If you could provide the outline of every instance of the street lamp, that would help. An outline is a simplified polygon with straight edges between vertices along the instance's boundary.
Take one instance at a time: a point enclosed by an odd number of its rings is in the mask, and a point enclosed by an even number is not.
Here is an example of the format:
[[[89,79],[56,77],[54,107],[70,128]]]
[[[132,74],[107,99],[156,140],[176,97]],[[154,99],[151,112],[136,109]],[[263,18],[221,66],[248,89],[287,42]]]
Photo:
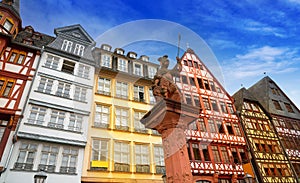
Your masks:
[[[243,178],[245,182],[246,183],[252,183],[253,179],[252,181],[252,176],[250,174],[246,173],[246,174]]]
[[[41,170],[36,174],[34,176],[34,183],[45,183],[45,181],[47,177],[46,173],[42,170]]]

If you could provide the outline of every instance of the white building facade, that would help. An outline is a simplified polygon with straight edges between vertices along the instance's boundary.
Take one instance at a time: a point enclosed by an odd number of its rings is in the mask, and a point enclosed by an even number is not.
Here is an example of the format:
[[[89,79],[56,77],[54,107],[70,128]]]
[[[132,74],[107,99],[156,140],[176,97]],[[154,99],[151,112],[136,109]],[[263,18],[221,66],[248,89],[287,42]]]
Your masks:
[[[8,169],[1,177],[2,182],[16,183],[23,182],[33,182],[33,178],[36,173],[41,170],[45,171],[47,175],[47,183],[68,182],[76,183],[80,182],[82,169],[83,157],[87,139],[88,124],[93,97],[93,91],[95,64],[91,51],[95,44],[93,40],[79,24],[55,29],[56,38],[49,44],[44,49],[42,53],[30,93],[24,109],[24,114],[17,132],[18,139],[14,146]]]

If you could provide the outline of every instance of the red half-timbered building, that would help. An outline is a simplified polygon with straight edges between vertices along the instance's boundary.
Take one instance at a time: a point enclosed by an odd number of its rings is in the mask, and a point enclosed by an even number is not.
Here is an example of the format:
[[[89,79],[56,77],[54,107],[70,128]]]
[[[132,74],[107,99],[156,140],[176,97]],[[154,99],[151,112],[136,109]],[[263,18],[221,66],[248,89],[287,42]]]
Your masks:
[[[42,46],[51,41],[51,37],[35,32],[31,26],[28,26],[23,29],[21,27],[21,19],[19,15],[19,0],[3,0],[0,4],[0,83],[0,163],[0,167],[3,167],[7,154],[12,143],[12,132],[16,129],[19,119],[22,115],[22,109],[26,100],[27,93],[30,89],[31,80],[34,76],[35,70],[37,66]]]
[[[181,58],[182,70],[179,77],[175,77],[175,81],[177,86],[181,91],[183,102],[189,105],[198,106],[202,109],[198,119],[189,124],[186,133],[187,145],[191,169],[193,176],[193,180],[197,182],[220,182],[224,183],[237,182],[241,182],[245,173],[243,168],[243,164],[248,163],[248,157],[246,149],[246,144],[235,108],[233,104],[233,100],[214,76],[195,53],[192,49],[188,49]]]

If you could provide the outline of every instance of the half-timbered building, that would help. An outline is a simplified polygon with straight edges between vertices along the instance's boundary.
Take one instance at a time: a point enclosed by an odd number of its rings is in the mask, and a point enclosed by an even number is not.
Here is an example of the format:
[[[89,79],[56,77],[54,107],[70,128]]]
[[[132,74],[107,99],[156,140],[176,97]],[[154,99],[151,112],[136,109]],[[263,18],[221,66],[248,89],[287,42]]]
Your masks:
[[[240,116],[242,126],[244,130],[248,143],[249,148],[251,155],[251,163],[255,173],[254,177],[257,181],[261,183],[282,182],[296,182],[296,179],[292,170],[291,165],[286,153],[283,148],[275,128],[272,123],[270,115],[266,111],[258,101],[244,88],[242,88],[232,96],[235,100],[235,105],[238,112]]]
[[[294,176],[298,177],[298,182],[300,175],[300,152],[299,148],[300,142],[300,112],[297,107],[280,88],[268,75],[262,79],[249,88],[248,90],[253,96],[255,93],[256,98],[271,116],[272,117],[272,121],[290,161],[291,161],[292,165],[291,169],[296,175]],[[269,170],[267,173],[271,176],[275,173]]]
[[[248,163],[248,156],[246,147],[246,143],[234,105],[233,100],[214,76],[195,53],[192,49],[188,49],[180,59],[182,70],[179,77],[174,77],[174,81],[181,92],[182,96],[182,102],[189,105],[200,106],[202,110],[198,119],[188,125],[186,132],[186,137],[191,169],[194,181],[203,182],[218,182],[227,183],[231,182],[242,181],[244,174],[243,164]]]
[[[22,29],[21,26],[21,19],[19,15],[19,0],[13,1],[6,0],[0,3],[0,61],[0,168],[3,172],[6,168],[5,165],[8,161],[9,154],[13,141],[13,134],[18,124],[18,122],[24,111],[23,109],[28,92],[31,86],[31,82],[35,74],[42,47],[44,45],[52,40],[49,36],[35,32],[33,28],[29,26]]]

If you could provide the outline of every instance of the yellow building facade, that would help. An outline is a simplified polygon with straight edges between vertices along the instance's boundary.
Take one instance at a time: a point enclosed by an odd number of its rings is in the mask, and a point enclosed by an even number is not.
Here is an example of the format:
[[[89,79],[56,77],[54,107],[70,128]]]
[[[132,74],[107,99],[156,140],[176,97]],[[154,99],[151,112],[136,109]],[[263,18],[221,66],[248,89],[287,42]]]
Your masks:
[[[133,52],[129,52],[126,56],[123,49],[117,48],[111,52],[111,46],[104,44],[100,48],[96,48],[93,53],[97,63],[100,67],[96,70],[94,88],[94,102],[91,113],[91,120],[89,124],[87,144],[85,150],[82,177],[82,182],[124,182],[128,183],[133,182],[137,183],[162,182],[162,176],[164,172],[164,158],[161,137],[157,132],[144,127],[140,121],[144,114],[152,108],[155,102],[151,89],[152,79],[158,69],[158,65],[149,62],[149,57],[143,56],[137,58],[137,54]]]

